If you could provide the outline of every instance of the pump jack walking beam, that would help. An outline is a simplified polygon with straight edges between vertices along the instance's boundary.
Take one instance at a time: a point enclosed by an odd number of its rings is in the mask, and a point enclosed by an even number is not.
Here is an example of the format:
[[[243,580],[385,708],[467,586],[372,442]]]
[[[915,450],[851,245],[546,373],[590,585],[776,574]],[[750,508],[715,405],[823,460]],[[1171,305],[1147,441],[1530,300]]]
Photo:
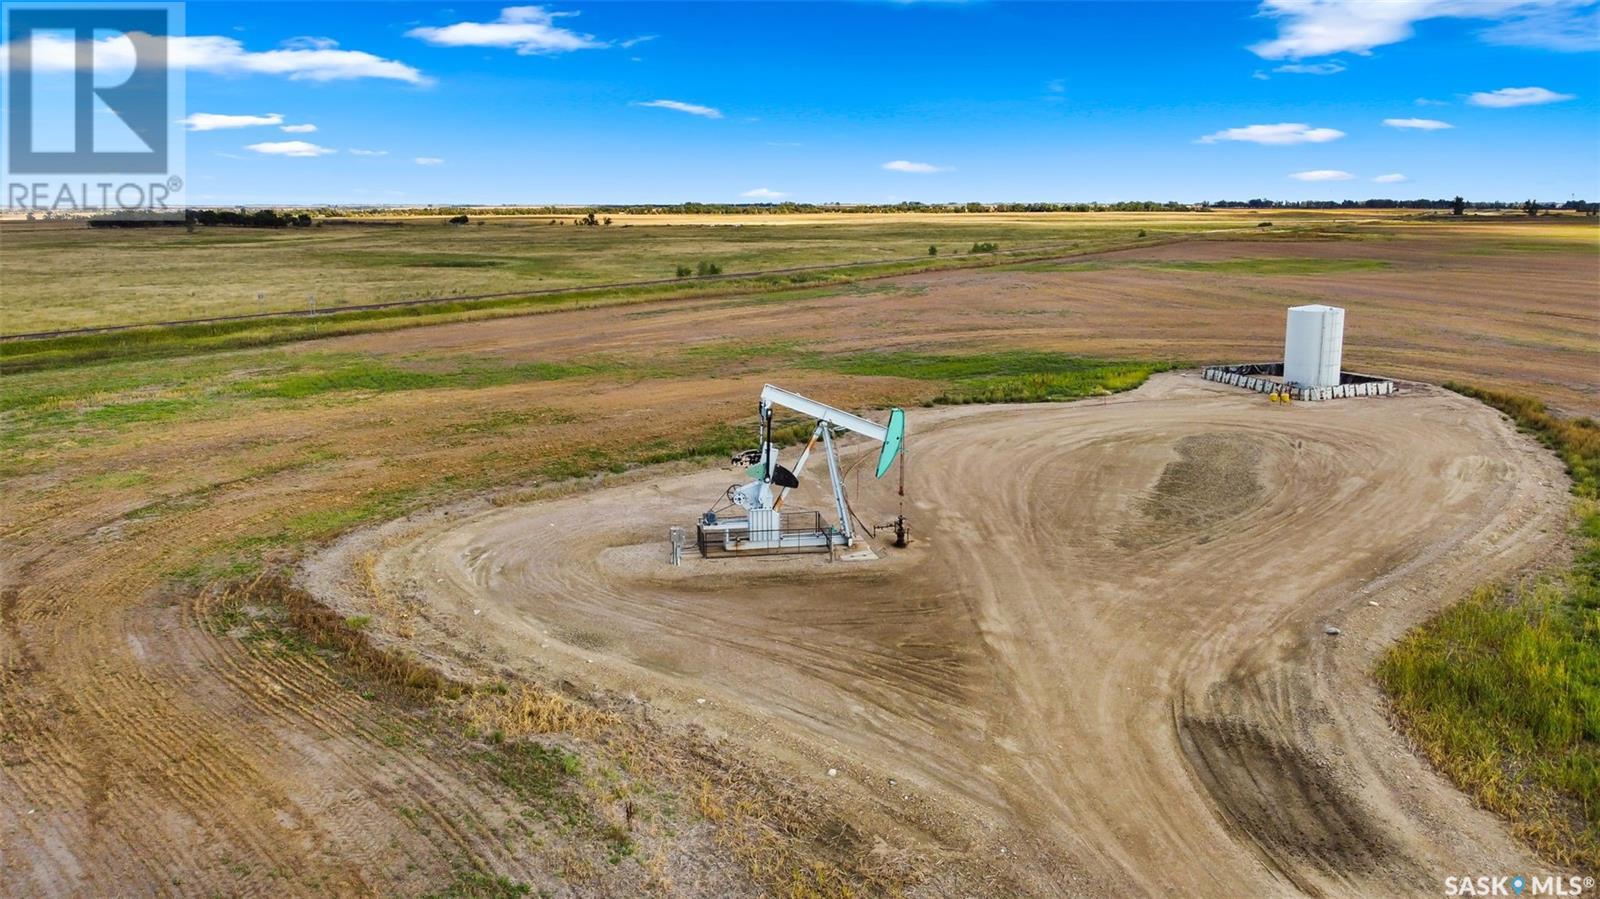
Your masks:
[[[761,406],[764,412],[776,404],[823,422],[858,433],[880,443],[884,443],[889,433],[885,427],[868,420],[769,384],[765,385],[760,396]]]

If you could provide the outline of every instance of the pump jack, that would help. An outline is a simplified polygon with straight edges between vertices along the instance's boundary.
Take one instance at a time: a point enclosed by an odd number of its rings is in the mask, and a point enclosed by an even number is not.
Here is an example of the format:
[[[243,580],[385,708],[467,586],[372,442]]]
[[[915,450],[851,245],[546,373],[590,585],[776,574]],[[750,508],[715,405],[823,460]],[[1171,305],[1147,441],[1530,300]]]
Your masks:
[[[759,403],[761,447],[733,455],[733,463],[747,465],[748,482],[728,488],[725,500],[744,513],[740,515],[720,505],[702,515],[697,528],[698,544],[703,555],[730,553],[753,554],[826,551],[855,544],[856,535],[834,444],[834,430],[854,432],[880,444],[875,477],[882,478],[900,456],[905,434],[905,412],[894,407],[885,426],[768,384],[763,387]],[[838,522],[828,524],[818,512],[782,512],[782,506],[791,491],[799,486],[799,478],[820,440],[827,464]],[[772,439],[774,407],[783,407],[817,420],[812,435],[791,470],[782,465]],[[898,546],[905,546],[906,525],[903,513],[894,521]],[[899,495],[904,496],[903,462]]]

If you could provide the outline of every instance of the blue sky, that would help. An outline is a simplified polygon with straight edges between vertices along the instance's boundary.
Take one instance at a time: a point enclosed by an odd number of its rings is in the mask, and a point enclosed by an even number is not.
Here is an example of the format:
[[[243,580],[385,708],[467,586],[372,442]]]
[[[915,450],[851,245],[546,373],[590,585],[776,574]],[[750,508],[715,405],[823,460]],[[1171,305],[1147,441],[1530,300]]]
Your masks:
[[[1424,197],[1600,199],[1600,24],[1589,0],[1387,0],[1269,0],[1263,3],[570,3],[508,8],[501,4],[190,2],[187,96],[187,163],[192,202],[501,203],[831,201],[1071,201]],[[1481,17],[1453,17],[1464,4]]]

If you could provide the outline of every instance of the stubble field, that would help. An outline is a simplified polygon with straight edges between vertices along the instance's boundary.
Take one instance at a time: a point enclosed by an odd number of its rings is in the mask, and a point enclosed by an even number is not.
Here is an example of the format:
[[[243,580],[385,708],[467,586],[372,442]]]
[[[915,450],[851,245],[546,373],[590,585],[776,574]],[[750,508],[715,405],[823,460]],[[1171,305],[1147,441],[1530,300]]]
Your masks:
[[[577,226],[574,217],[477,216],[467,226],[452,226],[442,217],[335,217],[316,227],[279,229],[201,228],[88,229],[83,222],[0,222],[0,246],[5,256],[5,279],[0,285],[0,334],[319,308],[332,309],[365,304],[564,288],[660,279],[678,280],[678,267],[714,263],[725,276],[803,267],[928,260],[930,245],[947,265],[984,242],[1006,253],[1054,249],[1092,250],[1127,242],[1142,232],[1151,241],[1187,235],[1250,231],[1267,221],[1280,230],[1358,221],[1398,226],[1407,221],[1389,211],[1365,211],[1357,216],[1317,211],[1218,210],[1207,214],[1050,214],[614,215],[611,226]],[[1571,240],[1585,229],[1541,229],[1540,243]]]

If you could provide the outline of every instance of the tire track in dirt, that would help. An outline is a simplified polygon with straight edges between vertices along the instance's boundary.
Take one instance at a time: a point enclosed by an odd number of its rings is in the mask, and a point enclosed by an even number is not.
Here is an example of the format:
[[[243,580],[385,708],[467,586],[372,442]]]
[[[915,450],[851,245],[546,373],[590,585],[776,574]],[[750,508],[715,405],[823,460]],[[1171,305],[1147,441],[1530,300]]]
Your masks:
[[[1104,403],[914,413],[908,478],[918,543],[910,550],[857,568],[815,560],[690,561],[674,574],[652,551],[667,523],[687,523],[729,477],[712,472],[525,506],[400,523],[334,551],[313,579],[324,585],[350,553],[387,545],[375,568],[382,587],[427,609],[420,642],[442,657],[515,666],[535,647],[546,672],[636,694],[817,775],[818,759],[840,759],[844,778],[818,782],[867,806],[883,801],[882,778],[899,778],[968,825],[972,851],[1017,850],[1017,876],[1040,892],[1342,895],[1377,888],[1433,894],[1445,872],[1517,868],[1533,861],[1496,820],[1472,810],[1392,733],[1366,672],[1378,650],[1470,585],[1530,562],[1566,514],[1558,466],[1487,409],[1445,392],[1413,386],[1403,398],[1280,407],[1188,376],[1160,376],[1135,394]],[[893,515],[890,491],[876,486],[851,499],[868,521]]]
[[[442,878],[439,859],[506,857],[475,807],[506,809],[495,800],[428,770],[429,760],[389,769],[405,784],[387,801],[362,805],[354,816],[338,804],[345,799],[303,775],[308,755],[321,759],[324,777],[364,791],[395,753],[381,746],[376,721],[351,690],[300,658],[263,658],[186,623],[150,576],[181,548],[196,547],[238,530],[249,507],[222,504],[175,527],[159,521],[143,530],[137,558],[119,546],[85,556],[50,558],[52,582],[77,585],[72,592],[16,587],[6,607],[6,643],[46,659],[35,666],[38,682],[12,690],[15,666],[7,665],[6,724],[30,748],[25,765],[8,762],[0,783],[6,841],[6,880],[23,895],[81,892],[114,893],[130,881],[180,894],[372,893],[356,870],[381,871],[392,858],[393,808],[427,795],[436,824],[423,852],[422,876]]]
[[[4,628],[0,628],[0,704],[5,736],[0,749],[0,895],[42,896],[116,892],[129,886],[176,895],[355,895],[423,893],[451,883],[461,866],[479,866],[524,882],[551,885],[570,857],[528,848],[540,825],[474,754],[440,728],[437,714],[416,718],[382,700],[367,701],[347,678],[303,650],[269,651],[221,633],[211,609],[168,592],[167,574],[302,510],[396,486],[391,451],[396,444],[418,447],[407,461],[429,477],[481,473],[481,446],[429,445],[415,434],[439,424],[430,407],[461,417],[459,396],[442,392],[307,410],[286,432],[274,411],[223,421],[196,421],[179,435],[152,433],[105,450],[70,450],[58,471],[23,479],[4,512]],[[725,413],[716,398],[738,385],[671,385],[660,402],[678,405],[686,392],[709,404],[697,414],[639,426],[633,403],[600,425],[564,415],[539,433],[561,445],[655,439],[677,427],[694,428]],[[82,490],[80,479],[107,470],[180,471],[159,495],[127,490],[109,502]],[[278,463],[319,447],[325,434],[355,432],[367,442],[349,462],[283,470]],[[475,400],[514,408],[545,406],[561,386],[536,384],[482,391]],[[592,395],[585,408],[618,411],[619,389],[610,385]],[[521,434],[495,437],[501,444],[523,446]],[[406,408],[398,424],[386,403]],[[157,514],[127,517],[153,503]]]

